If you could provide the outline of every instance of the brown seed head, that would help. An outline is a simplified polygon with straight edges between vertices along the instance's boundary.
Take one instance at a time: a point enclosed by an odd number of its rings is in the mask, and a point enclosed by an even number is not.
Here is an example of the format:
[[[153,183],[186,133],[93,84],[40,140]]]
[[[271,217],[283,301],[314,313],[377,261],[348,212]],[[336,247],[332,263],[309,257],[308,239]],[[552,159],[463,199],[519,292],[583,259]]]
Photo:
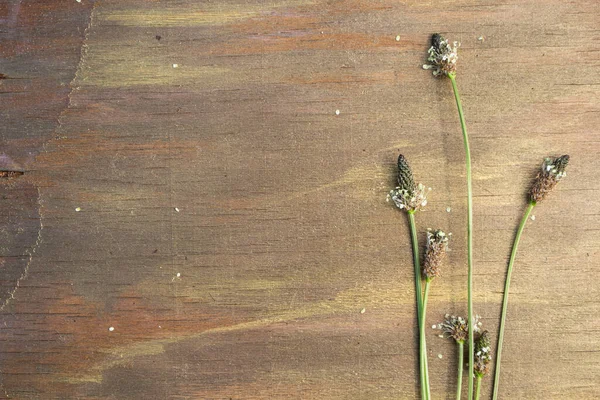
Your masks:
[[[462,317],[458,317],[453,315],[446,314],[444,322],[437,325],[437,328],[442,330],[443,334],[450,338],[453,338],[456,342],[460,342],[464,343],[468,338],[468,323],[467,319]],[[481,324],[479,321],[479,317],[480,316],[476,315],[474,321],[474,331],[479,333]]]
[[[425,253],[423,262],[422,271],[423,277],[428,280],[430,280],[441,275],[441,267],[447,252],[449,235],[445,234],[442,230],[427,231],[427,240]]]
[[[492,359],[491,354],[491,349],[490,345],[491,343],[488,331],[487,330],[482,332],[475,340],[474,347],[474,372],[476,376],[482,377],[489,372],[489,365]]]
[[[554,188],[557,184],[566,174],[565,170],[569,161],[569,155],[564,155],[559,157],[549,157],[545,158],[542,167],[535,180],[529,193],[529,198],[530,202],[535,203],[542,201]]]

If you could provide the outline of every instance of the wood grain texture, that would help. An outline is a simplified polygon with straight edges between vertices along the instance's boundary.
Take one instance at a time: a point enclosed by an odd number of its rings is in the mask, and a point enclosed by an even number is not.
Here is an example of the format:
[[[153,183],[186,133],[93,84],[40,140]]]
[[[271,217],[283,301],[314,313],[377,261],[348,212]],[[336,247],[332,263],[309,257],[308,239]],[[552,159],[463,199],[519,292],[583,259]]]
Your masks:
[[[332,0],[216,1],[99,0],[94,2],[5,0],[0,5],[0,72],[2,163],[26,173],[0,182],[2,208],[0,212],[0,395],[16,399],[408,399],[418,398],[414,291],[409,235],[404,216],[384,200],[394,181],[394,162],[400,151],[411,161],[417,180],[433,188],[427,209],[416,218],[420,231],[439,227],[454,234],[447,266],[431,291],[427,321],[440,322],[446,312],[466,314],[466,209],[462,140],[450,84],[421,69],[430,35],[438,30],[461,42],[458,78],[472,141],[475,229],[475,309],[488,330],[497,331],[507,258],[529,184],[545,155],[571,154],[568,176],[528,223],[514,273],[503,360],[502,399],[594,399],[600,397],[599,231],[600,74],[599,7],[594,1],[457,1],[451,2]],[[427,329],[433,398],[452,398],[455,385],[455,346]],[[489,398],[491,379],[486,378],[482,398]]]

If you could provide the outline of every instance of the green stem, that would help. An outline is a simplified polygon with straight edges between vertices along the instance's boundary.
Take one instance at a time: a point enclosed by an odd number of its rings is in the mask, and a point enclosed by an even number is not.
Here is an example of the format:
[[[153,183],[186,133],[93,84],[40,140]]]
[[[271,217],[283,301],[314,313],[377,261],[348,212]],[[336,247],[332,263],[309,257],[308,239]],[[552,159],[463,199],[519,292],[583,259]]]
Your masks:
[[[482,377],[481,376],[477,376],[476,385],[475,400],[479,400],[480,396],[480,390]]]
[[[521,236],[527,221],[532,211],[535,206],[535,202],[530,202],[521,220],[514,241],[508,266],[505,284],[500,325],[499,330],[499,334],[494,375],[493,394],[492,399],[496,400],[498,396],[502,350],[506,317],[510,285],[512,272]]]
[[[430,387],[428,369],[427,353],[425,332],[426,316],[428,297],[430,285],[431,280],[426,278],[423,298],[422,317],[420,327],[420,346],[423,350],[422,357],[422,362],[424,366],[425,387],[428,399],[431,397],[430,392]]]
[[[415,221],[414,216],[414,211],[408,211],[408,216],[411,234],[413,256],[415,276],[415,285],[417,308],[418,325],[421,326],[423,312],[422,293],[421,277],[420,262],[418,241]],[[428,400],[427,393],[425,375],[425,364],[423,361],[423,355],[425,351],[423,341],[419,339],[419,356],[420,372],[421,396],[423,400]]]
[[[461,400],[462,384],[463,371],[464,353],[464,342],[462,341],[458,341],[459,350],[458,353],[458,372],[457,381],[456,400]]]
[[[473,393],[474,344],[473,325],[474,320],[473,313],[473,243],[472,220],[473,216],[472,191],[471,159],[469,142],[463,110],[456,82],[456,78],[455,74],[449,74],[458,110],[459,117],[463,135],[465,154],[466,169],[467,189],[467,228],[468,244],[467,248],[468,276],[468,302],[469,356],[469,367],[468,388],[469,400],[472,399]]]

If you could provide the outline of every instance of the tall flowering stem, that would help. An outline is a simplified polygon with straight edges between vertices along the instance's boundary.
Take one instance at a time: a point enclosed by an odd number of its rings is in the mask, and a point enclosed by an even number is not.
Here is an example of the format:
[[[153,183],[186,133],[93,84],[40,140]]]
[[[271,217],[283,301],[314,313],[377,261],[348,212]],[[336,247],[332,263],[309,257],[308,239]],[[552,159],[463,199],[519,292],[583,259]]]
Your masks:
[[[512,272],[520,240],[527,221],[534,207],[548,195],[562,178],[566,175],[566,167],[569,161],[569,155],[562,155],[564,156],[554,158],[548,157],[544,159],[541,170],[538,174],[529,193],[529,202],[520,223],[514,240],[507,270],[499,331],[496,361],[494,375],[493,400],[498,399],[501,362],[505,325]]]
[[[497,399],[498,393],[500,373],[500,363],[502,352],[506,317],[511,279],[512,272],[520,240],[527,221],[535,205],[535,203],[530,202],[522,218],[517,231],[514,241],[511,253],[506,276],[500,324],[497,350],[496,363],[494,374],[494,380],[493,399]]]
[[[472,324],[473,318],[473,240],[472,218],[473,216],[472,205],[472,187],[471,158],[468,135],[461,101],[456,82],[456,66],[458,58],[457,50],[460,45],[457,41],[452,44],[440,34],[434,34],[432,37],[431,46],[428,51],[429,55],[428,60],[429,64],[423,66],[424,69],[433,69],[433,76],[447,76],[451,81],[456,102],[462,131],[465,153],[467,189],[467,238],[468,242],[467,249],[468,273],[468,311],[469,331],[473,333],[473,328]],[[469,399],[472,399],[473,393],[473,352],[469,351]],[[469,335],[469,350],[474,348],[474,342],[473,335]]]
[[[473,273],[473,211],[472,188],[471,156],[470,151],[469,140],[461,101],[456,82],[456,77],[455,72],[448,75],[451,81],[459,115],[463,138],[465,153],[466,176],[467,184],[467,252],[468,274],[468,310],[469,332],[473,332]],[[468,387],[469,399],[471,399],[473,394],[473,352],[469,350],[469,372]],[[469,349],[474,349],[474,340],[473,335],[469,335]]]
[[[421,332],[424,321],[420,262],[418,240],[414,213],[423,207],[427,204],[425,185],[415,183],[408,161],[404,156],[400,154],[397,164],[398,168],[397,187],[391,191],[389,196],[398,208],[407,212],[410,228],[413,254],[415,277],[415,286],[419,332]],[[429,400],[429,383],[426,352],[426,343],[424,334],[419,336],[419,349],[421,392],[422,400]]]

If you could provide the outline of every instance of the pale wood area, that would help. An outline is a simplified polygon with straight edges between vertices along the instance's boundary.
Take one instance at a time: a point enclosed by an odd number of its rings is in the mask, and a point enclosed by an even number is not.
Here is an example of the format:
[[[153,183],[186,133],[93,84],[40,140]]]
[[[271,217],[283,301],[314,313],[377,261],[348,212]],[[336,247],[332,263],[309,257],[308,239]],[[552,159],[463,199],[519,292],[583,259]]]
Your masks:
[[[571,154],[568,176],[535,212],[525,231],[514,274],[504,352],[502,399],[600,399],[600,303],[599,299],[600,153],[600,7],[596,1],[384,1],[275,0],[271,1],[5,0],[0,2],[0,61],[1,169],[26,171],[22,176],[0,179],[0,395],[16,399],[413,399],[418,396],[413,271],[405,216],[385,200],[394,183],[394,162],[400,152],[410,160],[418,181],[432,187],[427,208],[416,217],[423,238],[426,227],[454,232],[444,276],[433,283],[427,318],[429,326],[442,320],[445,313],[466,314],[466,205],[462,140],[450,84],[422,69],[431,34],[438,31],[461,43],[458,78],[470,133],[474,166],[475,248],[475,310],[495,338],[508,255],[530,182],[545,155]],[[455,346],[427,328],[433,399],[453,398],[455,383]],[[482,398],[489,398],[491,378],[486,378]]]

